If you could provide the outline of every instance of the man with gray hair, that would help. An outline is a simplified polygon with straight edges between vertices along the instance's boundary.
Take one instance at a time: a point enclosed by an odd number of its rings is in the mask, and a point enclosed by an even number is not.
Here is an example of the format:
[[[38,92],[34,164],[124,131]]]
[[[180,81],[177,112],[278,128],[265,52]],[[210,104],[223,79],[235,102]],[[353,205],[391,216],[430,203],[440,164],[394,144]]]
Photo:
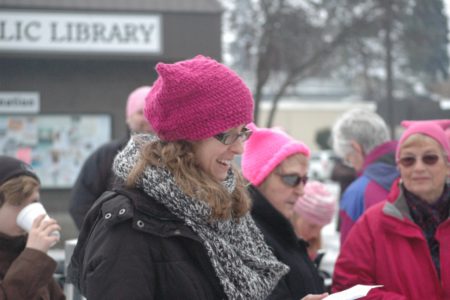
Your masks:
[[[353,109],[342,115],[336,122],[333,127],[332,132],[333,148],[337,155],[342,157],[343,161],[355,169],[358,174],[358,178],[347,188],[342,196],[340,203],[340,219],[341,245],[345,240],[347,235],[353,225],[366,209],[372,205],[385,199],[393,182],[399,175],[396,167],[395,160],[396,141],[390,141],[390,137],[388,127],[382,118],[377,113],[362,109]]]

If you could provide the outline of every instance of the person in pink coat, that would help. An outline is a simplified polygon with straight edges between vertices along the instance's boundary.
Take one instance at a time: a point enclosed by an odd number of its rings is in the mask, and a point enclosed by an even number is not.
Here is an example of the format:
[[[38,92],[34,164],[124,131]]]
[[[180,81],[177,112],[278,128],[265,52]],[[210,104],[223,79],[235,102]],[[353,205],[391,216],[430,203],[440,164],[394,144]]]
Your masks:
[[[372,207],[358,220],[342,247],[334,269],[332,291],[337,292],[351,287],[357,284],[374,285],[382,285],[382,287],[371,290],[365,299],[400,299],[417,300],[421,299],[450,300],[450,186],[449,182],[450,170],[450,144],[443,129],[445,125],[450,124],[450,120],[406,122],[401,124],[408,126],[400,138],[396,153],[396,160],[401,176],[393,185],[387,200]]]

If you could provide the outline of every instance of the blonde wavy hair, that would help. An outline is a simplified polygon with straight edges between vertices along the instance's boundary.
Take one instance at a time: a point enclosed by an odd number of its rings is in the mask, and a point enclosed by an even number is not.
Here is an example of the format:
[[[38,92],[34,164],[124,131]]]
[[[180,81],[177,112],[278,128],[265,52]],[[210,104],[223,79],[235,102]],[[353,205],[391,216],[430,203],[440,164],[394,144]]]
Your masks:
[[[29,176],[23,175],[11,179],[6,182],[0,186],[0,208],[6,201],[12,205],[16,206],[20,206],[23,202],[25,200],[30,197],[35,190],[39,189],[40,185],[38,181],[34,178]]]
[[[212,211],[211,220],[224,220],[232,218],[238,218],[243,216],[251,209],[251,201],[247,193],[244,180],[237,168],[233,166],[233,170],[236,180],[236,186],[231,195],[222,184],[213,179],[198,166],[194,157],[193,143],[185,141],[170,142],[158,141],[147,142],[141,147],[140,156],[137,163],[130,173],[126,181],[126,186],[133,188],[147,165],[167,168],[173,175],[177,184],[186,195],[200,199],[208,204]]]

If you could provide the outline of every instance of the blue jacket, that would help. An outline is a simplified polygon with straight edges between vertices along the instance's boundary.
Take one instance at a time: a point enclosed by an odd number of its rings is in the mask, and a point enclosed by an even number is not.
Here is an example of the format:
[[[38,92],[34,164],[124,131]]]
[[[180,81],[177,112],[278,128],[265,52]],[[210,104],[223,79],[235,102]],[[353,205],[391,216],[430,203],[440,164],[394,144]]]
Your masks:
[[[360,216],[371,206],[386,199],[391,186],[395,179],[399,177],[399,173],[396,167],[395,158],[396,141],[391,141],[378,146],[366,157],[361,175],[347,188],[342,197],[340,203],[340,215],[341,221],[340,225],[341,241],[341,246],[346,238],[349,231]]]

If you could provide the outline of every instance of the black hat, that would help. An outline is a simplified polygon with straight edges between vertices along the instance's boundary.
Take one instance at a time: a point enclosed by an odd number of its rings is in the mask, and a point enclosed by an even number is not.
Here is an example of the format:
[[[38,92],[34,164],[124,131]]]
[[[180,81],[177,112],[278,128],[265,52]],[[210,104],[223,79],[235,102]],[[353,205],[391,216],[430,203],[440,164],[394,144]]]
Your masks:
[[[0,155],[0,186],[4,184],[7,181],[15,177],[24,175],[29,176],[35,178],[40,183],[39,179],[30,166],[22,161],[12,157]]]

